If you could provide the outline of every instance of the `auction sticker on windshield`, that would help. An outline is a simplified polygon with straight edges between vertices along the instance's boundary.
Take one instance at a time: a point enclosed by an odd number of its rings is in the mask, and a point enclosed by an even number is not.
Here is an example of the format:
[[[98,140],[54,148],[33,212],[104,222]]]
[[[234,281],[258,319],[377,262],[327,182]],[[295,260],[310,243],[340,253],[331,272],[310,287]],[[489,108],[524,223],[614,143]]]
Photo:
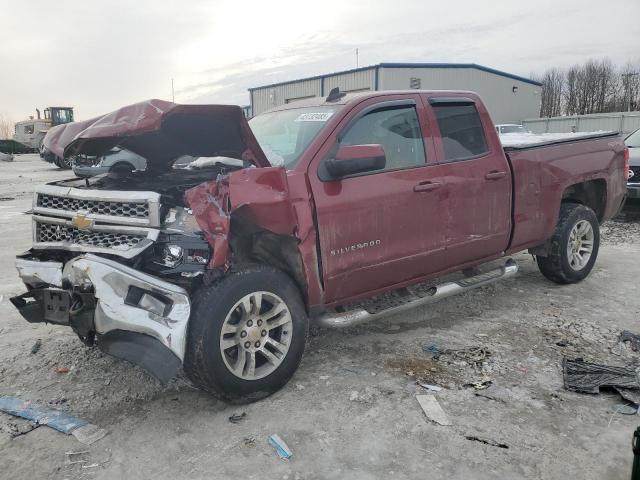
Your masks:
[[[334,112],[320,112],[314,113],[311,112],[307,113],[303,113],[298,116],[295,120],[297,122],[309,121],[318,122],[325,122],[332,116]]]

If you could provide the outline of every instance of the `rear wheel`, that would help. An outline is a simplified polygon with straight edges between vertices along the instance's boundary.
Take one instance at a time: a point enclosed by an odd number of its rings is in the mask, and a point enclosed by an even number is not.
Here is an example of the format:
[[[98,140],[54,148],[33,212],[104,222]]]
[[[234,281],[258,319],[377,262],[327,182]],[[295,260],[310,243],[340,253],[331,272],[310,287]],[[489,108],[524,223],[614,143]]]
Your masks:
[[[215,284],[199,291],[194,299],[189,328],[187,348],[184,367],[187,374],[195,384],[226,401],[239,402],[249,402],[264,398],[284,386],[297,369],[303,354],[308,326],[308,321],[299,290],[286,274],[273,268],[265,266],[253,266],[230,274]]]
[[[562,203],[558,223],[553,236],[550,241],[549,255],[545,257],[537,256],[537,262],[541,273],[547,278],[557,283],[564,284],[576,283],[587,277],[593,268],[599,251],[600,235],[598,219],[592,209],[583,205],[574,203]]]

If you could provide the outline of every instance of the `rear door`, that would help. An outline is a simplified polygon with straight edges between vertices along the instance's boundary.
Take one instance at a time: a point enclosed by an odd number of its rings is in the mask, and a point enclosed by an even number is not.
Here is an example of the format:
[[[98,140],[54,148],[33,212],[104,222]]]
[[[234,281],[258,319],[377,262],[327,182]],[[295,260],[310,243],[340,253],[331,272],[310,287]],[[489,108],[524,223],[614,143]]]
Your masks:
[[[337,136],[331,136],[309,167],[309,177],[315,201],[325,289],[325,302],[329,303],[382,289],[440,269],[444,263],[444,221],[441,204],[445,199],[440,195],[439,182],[432,176],[425,158],[434,155],[434,145],[425,125],[424,108],[418,95],[394,95],[392,100],[381,101],[380,97],[367,100],[354,108],[337,128]],[[334,155],[340,145],[380,144],[384,148],[387,162],[384,170],[355,175],[338,180],[322,181],[317,174],[320,162]]]
[[[442,179],[447,196],[446,245],[448,267],[452,267],[496,255],[507,249],[511,231],[511,210],[512,182],[510,169],[498,138],[493,132],[493,126],[483,105],[473,97],[425,95],[427,114],[439,132],[435,136],[437,163],[437,176]]]

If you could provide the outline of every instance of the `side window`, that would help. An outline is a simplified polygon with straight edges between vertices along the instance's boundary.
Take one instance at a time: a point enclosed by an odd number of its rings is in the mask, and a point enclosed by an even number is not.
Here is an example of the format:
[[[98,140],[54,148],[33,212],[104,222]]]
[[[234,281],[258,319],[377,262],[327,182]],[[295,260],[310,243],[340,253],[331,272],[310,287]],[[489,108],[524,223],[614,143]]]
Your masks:
[[[433,106],[437,119],[444,148],[445,160],[450,161],[467,158],[483,154],[488,152],[484,131],[479,115],[474,105],[457,105],[435,105]]]
[[[379,144],[383,146],[386,157],[386,165],[385,170],[390,170],[425,165],[425,157],[423,139],[415,107],[404,107],[390,107],[372,111],[357,120],[349,129],[341,140],[340,145],[352,145]]]
[[[25,134],[33,134],[34,132],[34,125],[25,125],[24,130]]]

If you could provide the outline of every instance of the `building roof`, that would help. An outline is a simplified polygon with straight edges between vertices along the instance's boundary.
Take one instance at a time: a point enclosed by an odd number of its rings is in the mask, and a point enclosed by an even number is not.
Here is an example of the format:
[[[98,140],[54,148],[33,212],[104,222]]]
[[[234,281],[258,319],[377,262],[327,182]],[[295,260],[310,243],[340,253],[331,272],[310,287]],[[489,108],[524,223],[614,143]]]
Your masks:
[[[378,64],[330,73],[269,84],[256,87],[248,88],[249,91],[289,84],[305,81],[321,79],[338,75],[351,73],[373,69],[384,68],[447,68],[474,69],[513,79],[538,86],[543,84],[528,78],[495,69],[474,63],[380,63]]]

